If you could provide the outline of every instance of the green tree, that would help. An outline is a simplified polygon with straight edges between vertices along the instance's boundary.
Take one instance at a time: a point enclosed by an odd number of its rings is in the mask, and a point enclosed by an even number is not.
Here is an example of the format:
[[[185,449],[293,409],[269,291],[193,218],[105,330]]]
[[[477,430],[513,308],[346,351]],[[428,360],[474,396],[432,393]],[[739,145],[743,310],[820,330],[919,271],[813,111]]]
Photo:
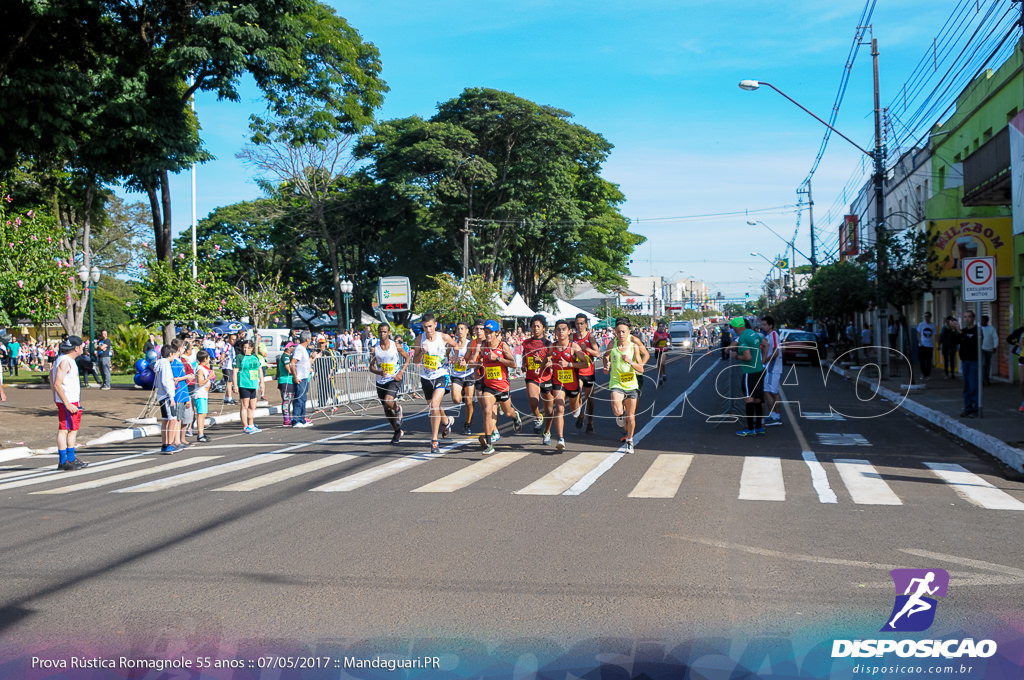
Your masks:
[[[819,319],[830,318],[844,319],[867,309],[874,295],[874,289],[871,283],[868,271],[865,267],[849,260],[845,260],[840,262],[821,267],[808,283],[807,296],[812,316]]]
[[[774,318],[777,328],[786,325],[792,327],[804,325],[811,314],[808,291],[802,290],[776,303],[768,312]]]
[[[439,324],[452,324],[461,321],[470,321],[478,318],[493,319],[498,318],[498,307],[495,300],[499,298],[500,286],[497,282],[487,281],[484,277],[476,275],[468,277],[465,281],[461,281],[450,274],[441,274],[430,277],[435,284],[434,288],[417,292],[414,310],[419,313],[433,312]]]
[[[232,287],[221,279],[202,262],[197,266],[198,274],[196,279],[192,279],[192,261],[182,258],[170,264],[154,258],[147,263],[144,277],[135,288],[139,297],[137,306],[133,308],[136,320],[147,324],[154,323],[172,327],[177,322],[191,322],[203,324],[215,319],[226,310],[233,310],[237,304]]]
[[[372,177],[424,206],[428,218],[444,236],[451,252],[468,261],[470,271],[492,281],[510,281],[532,307],[551,300],[559,278],[586,279],[603,286],[622,284],[632,250],[645,239],[628,231],[628,222],[616,208],[625,199],[616,186],[599,177],[600,170],[612,147],[602,136],[570,121],[571,113],[492,89],[466,89],[459,97],[439,105],[437,114],[428,122],[416,117],[383,122],[362,138],[356,154],[373,160]],[[471,230],[469,254],[463,250],[466,221]]]

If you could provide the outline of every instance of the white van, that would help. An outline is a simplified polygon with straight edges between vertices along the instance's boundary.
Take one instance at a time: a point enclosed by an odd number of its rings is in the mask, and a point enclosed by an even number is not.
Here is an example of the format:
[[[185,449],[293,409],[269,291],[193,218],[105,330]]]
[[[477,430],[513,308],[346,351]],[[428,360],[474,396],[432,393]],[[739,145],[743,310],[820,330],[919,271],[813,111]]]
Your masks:
[[[671,340],[671,345],[672,349],[681,350],[685,352],[691,353],[695,350],[696,341],[694,336],[693,321],[673,321],[669,323],[668,330]]]
[[[289,329],[257,329],[266,352],[267,360],[269,367],[276,367],[276,363],[283,351],[283,346],[292,333]]]

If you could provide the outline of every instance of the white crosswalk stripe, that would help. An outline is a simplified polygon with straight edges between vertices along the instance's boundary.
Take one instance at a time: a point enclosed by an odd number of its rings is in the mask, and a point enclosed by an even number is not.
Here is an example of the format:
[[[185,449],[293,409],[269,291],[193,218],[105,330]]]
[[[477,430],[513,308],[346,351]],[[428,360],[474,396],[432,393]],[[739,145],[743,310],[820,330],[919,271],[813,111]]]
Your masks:
[[[936,475],[948,483],[962,497],[969,502],[977,506],[989,509],[996,509],[1024,511],[1024,502],[1018,500],[997,488],[979,476],[956,464],[938,463],[925,463]]]
[[[515,492],[519,495],[559,495],[565,492],[591,472],[597,469],[608,459],[612,456],[622,457],[622,453],[594,452],[585,452],[577,455],[554,470],[531,484]]]
[[[745,457],[740,482],[740,490],[738,498],[742,500],[784,501],[786,496],[782,470],[781,459],[776,457]]]
[[[107,486],[128,480],[202,463],[219,458],[221,456],[197,456],[179,460],[166,464],[139,470],[135,470],[104,478],[41,491],[33,492],[33,495],[41,495],[64,494]]]
[[[441,449],[437,454],[427,453],[418,453],[345,477],[340,480],[316,487],[311,490],[326,492],[341,492],[354,490],[399,473],[405,470],[422,464],[428,461],[442,456],[467,442],[458,442]]]
[[[694,458],[693,454],[661,454],[655,460],[642,478],[630,493],[628,497],[639,498],[674,498],[677,493]]]
[[[836,459],[834,463],[855,504],[884,505],[902,505],[902,501],[898,498],[874,467],[867,460],[849,459]]]
[[[449,493],[466,487],[516,462],[531,454],[526,451],[508,451],[494,454],[478,462],[426,485],[413,489],[412,492],[435,493]]]

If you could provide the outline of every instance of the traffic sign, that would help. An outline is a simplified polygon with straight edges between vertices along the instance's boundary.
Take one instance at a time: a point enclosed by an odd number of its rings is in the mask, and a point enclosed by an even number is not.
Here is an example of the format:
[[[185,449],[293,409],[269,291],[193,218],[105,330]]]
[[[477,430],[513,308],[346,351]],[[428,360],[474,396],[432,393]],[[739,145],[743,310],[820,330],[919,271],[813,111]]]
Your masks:
[[[988,302],[996,300],[996,257],[979,257],[977,258],[966,258],[961,261],[963,276],[963,302]]]

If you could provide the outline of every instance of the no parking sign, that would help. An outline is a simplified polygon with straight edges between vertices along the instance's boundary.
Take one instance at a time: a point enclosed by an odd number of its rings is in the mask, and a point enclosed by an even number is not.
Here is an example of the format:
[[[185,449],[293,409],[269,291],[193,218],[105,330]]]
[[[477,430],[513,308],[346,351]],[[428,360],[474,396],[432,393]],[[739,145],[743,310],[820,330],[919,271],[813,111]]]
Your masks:
[[[996,300],[996,257],[978,257],[961,260],[963,276],[963,302],[987,302]]]

